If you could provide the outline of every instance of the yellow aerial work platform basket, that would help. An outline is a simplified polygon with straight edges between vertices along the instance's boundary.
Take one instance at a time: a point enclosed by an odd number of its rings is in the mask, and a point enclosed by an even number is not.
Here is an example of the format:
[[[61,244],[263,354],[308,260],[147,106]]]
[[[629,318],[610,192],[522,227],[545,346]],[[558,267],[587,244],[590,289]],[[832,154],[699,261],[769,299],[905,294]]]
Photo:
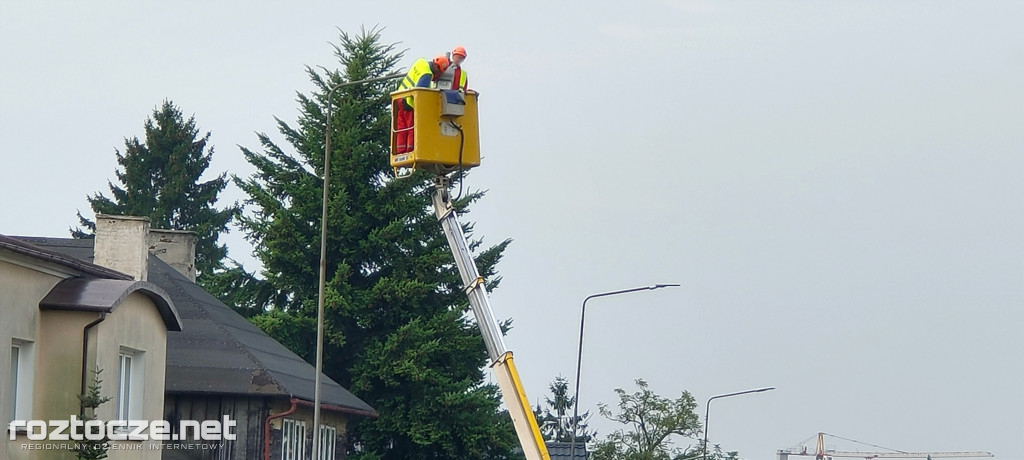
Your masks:
[[[398,177],[404,177],[419,169],[430,171],[438,175],[444,175],[454,171],[475,167],[480,164],[477,100],[478,93],[471,91],[464,93],[457,91],[426,88],[412,88],[391,93],[392,105],[392,123],[390,164]],[[402,106],[402,98],[411,97],[413,109],[411,117]],[[412,126],[404,126],[410,117],[412,121]],[[406,118],[403,124],[402,116]]]

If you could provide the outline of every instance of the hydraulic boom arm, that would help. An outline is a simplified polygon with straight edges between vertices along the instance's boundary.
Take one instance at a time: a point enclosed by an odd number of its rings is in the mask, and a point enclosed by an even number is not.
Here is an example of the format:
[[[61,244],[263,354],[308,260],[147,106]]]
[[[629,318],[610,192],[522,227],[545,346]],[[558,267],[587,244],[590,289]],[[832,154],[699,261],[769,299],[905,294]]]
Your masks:
[[[513,361],[513,354],[505,348],[501,331],[491,309],[483,279],[479,274],[461,226],[448,194],[449,179],[442,176],[435,179],[436,188],[433,198],[435,212],[443,228],[457,264],[474,315],[482,334],[504,402],[508,409],[521,445],[528,460],[551,460],[548,453],[533,413],[530,407]]]

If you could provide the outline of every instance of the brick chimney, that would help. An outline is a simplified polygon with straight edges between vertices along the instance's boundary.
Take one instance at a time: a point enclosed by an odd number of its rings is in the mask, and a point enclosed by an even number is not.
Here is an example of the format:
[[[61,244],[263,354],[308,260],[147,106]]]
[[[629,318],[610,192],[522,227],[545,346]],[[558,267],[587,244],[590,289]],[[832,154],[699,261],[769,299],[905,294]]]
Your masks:
[[[198,236],[194,233],[187,231],[156,229],[150,229],[148,241],[149,250],[157,257],[194,282],[197,275],[195,264],[195,255]]]
[[[129,275],[138,281],[146,281],[149,250],[148,238],[150,221],[147,217],[123,216],[117,216],[98,214],[96,218],[96,224],[94,254],[94,263]]]

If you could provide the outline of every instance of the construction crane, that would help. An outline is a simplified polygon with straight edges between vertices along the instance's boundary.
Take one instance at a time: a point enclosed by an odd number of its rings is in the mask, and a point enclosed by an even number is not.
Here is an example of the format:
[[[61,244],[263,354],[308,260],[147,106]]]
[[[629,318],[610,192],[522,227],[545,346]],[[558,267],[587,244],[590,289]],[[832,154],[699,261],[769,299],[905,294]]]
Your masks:
[[[941,452],[910,452],[895,450],[869,444],[873,447],[889,450],[884,452],[858,451],[842,451],[826,448],[824,438],[828,434],[819,432],[817,436],[817,445],[814,452],[809,452],[805,446],[801,445],[799,449],[778,450],[778,460],[788,460],[788,456],[815,456],[817,460],[831,460],[835,457],[844,458],[862,458],[866,459],[887,458],[923,458],[927,459],[938,458],[970,458],[993,457],[993,453],[978,451]],[[829,436],[862,444],[868,444],[834,435]]]
[[[391,93],[393,109],[404,100],[411,97],[413,109],[413,127],[407,127],[405,133],[413,137],[411,150],[397,150],[399,130],[394,114],[392,121],[391,152],[390,163],[397,177],[407,177],[417,170],[427,171],[434,175],[433,205],[451,249],[475,318],[482,335],[503,400],[508,410],[521,446],[527,460],[551,460],[514,364],[512,352],[505,347],[502,333],[490,306],[484,279],[479,273],[450,196],[451,174],[480,165],[477,110],[477,93],[427,88],[412,88]]]

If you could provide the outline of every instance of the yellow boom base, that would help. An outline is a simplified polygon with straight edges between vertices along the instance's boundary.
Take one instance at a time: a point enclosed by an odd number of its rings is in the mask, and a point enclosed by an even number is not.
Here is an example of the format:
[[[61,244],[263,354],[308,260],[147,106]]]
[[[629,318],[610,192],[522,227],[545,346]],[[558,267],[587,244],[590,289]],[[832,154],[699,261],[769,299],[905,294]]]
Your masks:
[[[512,357],[512,352],[508,351],[492,367],[498,380],[498,384],[511,417],[521,445],[528,460],[550,460],[549,456],[533,412],[530,408],[529,403],[522,385]]]

